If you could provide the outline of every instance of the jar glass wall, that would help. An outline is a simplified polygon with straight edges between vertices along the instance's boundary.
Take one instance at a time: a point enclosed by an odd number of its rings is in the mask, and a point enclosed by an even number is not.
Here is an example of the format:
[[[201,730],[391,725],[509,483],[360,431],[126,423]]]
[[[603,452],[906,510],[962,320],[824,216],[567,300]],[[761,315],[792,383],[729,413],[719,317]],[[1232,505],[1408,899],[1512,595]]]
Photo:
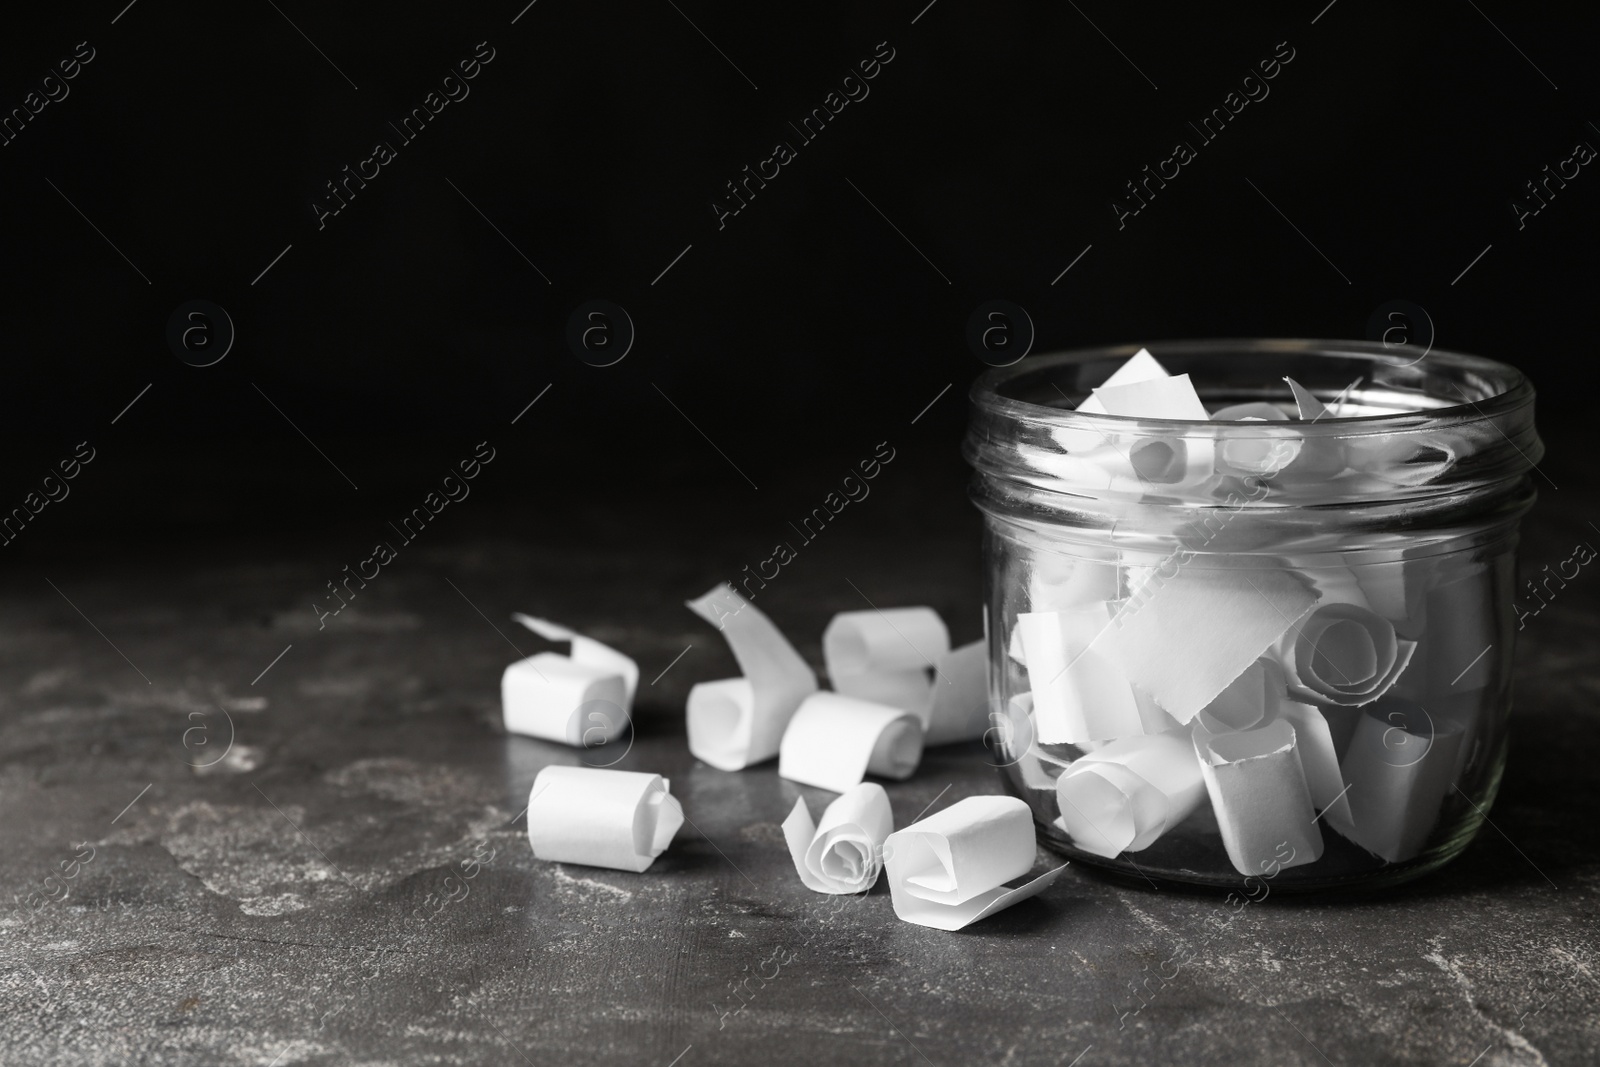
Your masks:
[[[1476,357],[1434,350],[1418,362],[1373,343],[1256,340],[1161,344],[1154,354],[1172,375],[1187,374],[1216,422],[1140,419],[1073,410],[1136,350],[1125,347],[1042,356],[987,374],[975,386],[966,454],[976,470],[972,497],[984,514],[992,756],[1006,789],[1030,803],[1043,840],[1071,856],[1139,879],[1232,886],[1253,878],[1287,890],[1402,881],[1446,862],[1471,840],[1493,799],[1505,758],[1515,621],[1512,599],[1517,524],[1534,497],[1529,471],[1543,453],[1532,423],[1533,389],[1515,369]],[[1307,387],[1328,412],[1301,420],[1285,376]]]

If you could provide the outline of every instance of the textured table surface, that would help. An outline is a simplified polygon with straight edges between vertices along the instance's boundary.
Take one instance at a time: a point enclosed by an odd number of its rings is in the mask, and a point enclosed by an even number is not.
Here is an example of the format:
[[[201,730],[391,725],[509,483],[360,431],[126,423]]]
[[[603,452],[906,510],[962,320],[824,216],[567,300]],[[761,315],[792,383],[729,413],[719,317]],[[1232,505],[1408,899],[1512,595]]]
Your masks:
[[[1522,633],[1513,750],[1492,824],[1453,866],[1405,889],[1366,899],[1269,899],[1236,912],[1216,895],[1167,894],[1112,883],[1074,865],[1042,896],[955,935],[897,922],[884,885],[864,897],[828,898],[801,887],[778,828],[798,795],[818,810],[829,795],[779,780],[773,765],[728,775],[695,762],[685,748],[681,707],[690,684],[735,673],[730,655],[681,602],[754,561],[764,532],[728,534],[729,512],[688,490],[660,500],[566,514],[479,515],[417,543],[323,628],[309,606],[364,534],[103,552],[4,572],[0,617],[0,982],[0,1063],[13,1064],[585,1063],[1226,1064],[1584,1064],[1600,1057],[1600,833],[1596,577],[1585,569]],[[516,609],[554,617],[632,653],[643,669],[637,738],[617,766],[667,774],[690,819],[672,848],[642,876],[544,863],[532,858],[519,814],[540,766],[579,759],[572,750],[503,735],[497,720],[500,669],[541,645],[507,620]],[[835,610],[930,602],[948,617],[957,641],[978,636],[977,526],[953,466],[897,471],[799,555],[759,602],[820,668],[820,631]],[[931,750],[913,780],[889,787],[897,823],[997,785],[977,745]],[[1567,484],[1546,491],[1524,534],[1525,569],[1565,559],[1578,539],[1600,541],[1592,493]],[[799,515],[822,490],[801,487],[782,499]],[[65,860],[73,877],[45,883]]]

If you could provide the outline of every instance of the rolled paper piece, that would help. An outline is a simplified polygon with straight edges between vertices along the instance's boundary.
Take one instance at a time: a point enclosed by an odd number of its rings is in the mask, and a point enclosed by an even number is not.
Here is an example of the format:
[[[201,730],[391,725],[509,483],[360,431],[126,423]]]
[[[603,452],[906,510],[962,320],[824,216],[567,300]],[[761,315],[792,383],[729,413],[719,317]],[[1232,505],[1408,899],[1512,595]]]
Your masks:
[[[1142,851],[1195,811],[1207,793],[1188,731],[1181,729],[1167,733],[1124,738],[1109,743],[1076,760],[1056,781],[1061,818],[1058,822],[1080,848],[1093,854],[1111,858],[1125,851]]]
[[[1313,805],[1331,827],[1347,838],[1353,835],[1353,818],[1349,805],[1348,792],[1341,771],[1338,753],[1329,723],[1317,707],[1283,699],[1275,713],[1294,727],[1298,751]]]
[[[1387,698],[1365,708],[1342,767],[1351,784],[1348,796],[1354,826],[1349,836],[1356,844],[1390,862],[1400,862],[1418,855],[1437,824],[1444,799],[1455,784],[1454,776],[1463,739],[1462,725],[1450,718],[1430,716],[1423,707],[1397,698]]]
[[[952,650],[945,625],[933,608],[920,607],[839,613],[830,621],[823,638],[824,659],[836,693],[909,711],[918,716],[924,726],[924,744],[931,745],[981,738],[988,726],[986,683],[987,653],[981,640]]]
[[[1221,466],[1232,472],[1247,475],[1271,475],[1284,468],[1298,456],[1303,440],[1297,436],[1269,436],[1260,437],[1224,436],[1216,453]],[[1275,405],[1264,402],[1252,402],[1224,407],[1210,416],[1213,422],[1288,422],[1288,416]]]
[[[979,640],[950,650],[940,658],[932,683],[931,698],[924,723],[924,745],[933,746],[982,738],[990,724],[987,679],[988,658],[986,642]]]
[[[908,778],[919,764],[923,746],[921,721],[913,714],[900,709],[827,692],[817,692],[806,698],[789,722],[779,750],[779,776],[842,794],[861,782],[867,773],[897,780]]]
[[[1044,744],[1077,743],[1146,733],[1146,722],[1158,729],[1167,726],[1148,696],[1140,696],[1109,657],[1111,606],[1099,604],[1074,611],[1019,613],[1017,619],[1028,667],[1037,739]]]
[[[804,799],[800,797],[782,825],[785,839],[797,871],[804,885],[813,891],[832,894],[860,893],[874,886],[882,869],[882,846],[893,830],[893,819],[888,797],[883,787],[874,783],[861,783],[841,795],[826,807],[820,824],[814,825]]]
[[[542,652],[509,665],[502,674],[502,719],[508,732],[584,747],[610,742],[628,726],[639,670],[632,658],[556,623],[518,613],[513,619],[548,640],[571,642],[570,655]]]
[[[1383,696],[1410,664],[1417,643],[1398,638],[1392,624],[1374,612],[1353,604],[1328,603],[1319,605],[1292,635],[1284,635],[1274,650],[1288,677],[1288,692],[1298,700],[1362,707]]]
[[[536,859],[642,872],[666,849],[684,820],[680,802],[670,794],[668,780],[657,774],[582,767],[547,766],[538,773],[531,790],[527,811],[528,837]]]
[[[1214,736],[1202,747],[1200,767],[1230,862],[1240,874],[1260,876],[1271,866],[1288,867],[1313,862],[1322,855],[1323,843],[1298,752],[1296,730],[1286,719],[1274,719],[1261,727]]]
[[[1418,679],[1429,699],[1444,695],[1488,687],[1494,679],[1504,654],[1510,651],[1508,642],[1497,639],[1496,620],[1501,615],[1495,610],[1496,576],[1485,567],[1446,581],[1427,593],[1426,601],[1427,624],[1418,639],[1418,654],[1423,668]]]
[[[1282,570],[1250,570],[1209,566],[1184,567],[1181,553],[1162,566],[1123,603],[1101,645],[1124,678],[1149,695],[1180,724],[1186,724],[1284,636],[1317,600],[1309,583],[1293,572]]]
[[[1012,797],[972,796],[890,835],[883,849],[895,914],[904,921],[945,930],[957,930],[1042,891],[1056,879],[1065,864],[1013,889],[1005,884],[1028,873],[1035,861],[1036,847],[1031,811],[1025,801]]]
[[[1339,756],[1329,724],[1318,709],[1288,699],[1285,674],[1275,659],[1261,658],[1199,714],[1192,725],[1193,750],[1204,760],[1207,744],[1217,736],[1255,728],[1280,718],[1287,721],[1295,728],[1296,746],[1314,807],[1338,830],[1346,835],[1351,821],[1339,764]]]
[[[688,745],[692,754],[713,767],[731,772],[776,756],[786,727],[802,700],[818,689],[815,674],[769,618],[745,600],[725,582],[688,604],[689,608],[721,630],[742,671],[744,677],[697,684],[691,689],[687,704]]]
[[[1191,485],[1210,478],[1214,472],[1214,441],[1206,437],[1190,437],[1175,434],[1156,436],[1124,436],[1119,451],[1143,487]],[[1209,417],[1187,374],[1100,386],[1093,394],[1108,414],[1144,418],[1206,421]]]
[[[1027,789],[1054,795],[1056,777],[1070,765],[1070,761],[1058,759],[1044,752],[1038,745],[1031,715],[1033,698],[1030,693],[1019,693],[1009,700],[1004,713],[995,713],[995,724],[984,737],[1000,767],[1016,766]]]
[[[823,634],[823,655],[828,674],[838,692],[854,696],[841,686],[854,677],[871,673],[917,671],[932,667],[951,646],[947,628],[936,611],[928,606],[842,612],[831,619]]]
[[[1384,435],[1373,435],[1369,437],[1351,438],[1348,443],[1351,454],[1351,464],[1379,481],[1406,488],[1418,487],[1440,479],[1454,467],[1458,456],[1457,443],[1444,435],[1435,435],[1420,439],[1412,435],[1391,438]]]

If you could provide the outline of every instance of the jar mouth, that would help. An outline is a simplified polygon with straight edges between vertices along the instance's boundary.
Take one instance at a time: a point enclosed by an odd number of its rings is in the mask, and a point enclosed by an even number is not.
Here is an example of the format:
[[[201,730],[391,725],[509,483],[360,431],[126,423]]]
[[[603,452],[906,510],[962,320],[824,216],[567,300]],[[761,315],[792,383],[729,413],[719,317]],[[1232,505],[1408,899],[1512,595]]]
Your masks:
[[[1339,389],[1364,378],[1347,396],[1361,407],[1386,409],[1353,415],[1332,415],[1297,428],[1302,432],[1333,435],[1412,429],[1420,419],[1490,418],[1532,403],[1535,390],[1518,369],[1484,357],[1434,348],[1418,359],[1403,348],[1376,342],[1254,338],[1159,343],[1156,356],[1172,374],[1190,374],[1202,399],[1240,403],[1255,400],[1293,402],[1283,376],[1294,377],[1326,403],[1339,394],[1318,385],[1329,374],[1350,373]],[[1228,425],[1232,422],[1142,418],[1073,410],[1113,371],[1143,346],[1129,344],[1042,354],[981,375],[968,394],[974,406],[1024,420],[1062,420],[1059,425],[1115,428],[1141,424],[1173,428]],[[1222,398],[1214,373],[1225,362],[1231,375],[1247,375],[1259,369],[1257,389],[1235,386]]]
[[[1208,411],[1243,403],[1278,409],[1282,417],[1218,420],[1143,418],[1074,410],[1141,346],[1108,346],[1040,355],[985,373],[970,389],[972,417],[963,453],[992,490],[1012,486],[1048,510],[1053,495],[1122,506],[1213,507],[1239,485],[1267,482],[1273,491],[1239,505],[1253,509],[1290,506],[1395,504],[1474,493],[1527,476],[1544,453],[1533,424],[1534,387],[1519,370],[1494,360],[1435,348],[1418,357],[1409,349],[1374,342],[1294,339],[1226,339],[1155,343],[1151,353],[1173,375],[1187,374]],[[1286,376],[1309,390],[1330,412],[1313,419],[1300,419]]]

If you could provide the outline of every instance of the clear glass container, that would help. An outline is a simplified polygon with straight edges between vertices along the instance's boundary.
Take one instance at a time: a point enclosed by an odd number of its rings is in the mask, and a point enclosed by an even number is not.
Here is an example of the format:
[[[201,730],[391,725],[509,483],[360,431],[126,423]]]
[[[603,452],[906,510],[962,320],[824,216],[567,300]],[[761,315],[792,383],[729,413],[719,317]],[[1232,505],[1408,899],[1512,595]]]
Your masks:
[[[1435,349],[1417,361],[1379,344],[1289,339],[1161,343],[1153,353],[1172,375],[1188,374],[1214,421],[1142,419],[1073,410],[1137,350],[1132,345],[1041,356],[986,373],[975,385],[965,454],[975,470],[972,497],[985,516],[986,630],[990,658],[991,750],[1006,789],[1029,803],[1043,841],[1071,857],[1146,882],[1292,890],[1388,885],[1432,870],[1462,851],[1478,830],[1495,795],[1506,756],[1515,621],[1512,598],[1518,522],[1535,498],[1530,472],[1543,453],[1533,422],[1533,388],[1518,370],[1489,360]],[[1327,412],[1302,420],[1286,376],[1307,388]]]

